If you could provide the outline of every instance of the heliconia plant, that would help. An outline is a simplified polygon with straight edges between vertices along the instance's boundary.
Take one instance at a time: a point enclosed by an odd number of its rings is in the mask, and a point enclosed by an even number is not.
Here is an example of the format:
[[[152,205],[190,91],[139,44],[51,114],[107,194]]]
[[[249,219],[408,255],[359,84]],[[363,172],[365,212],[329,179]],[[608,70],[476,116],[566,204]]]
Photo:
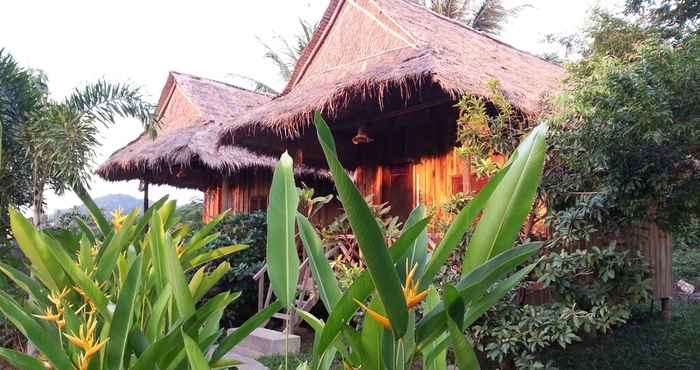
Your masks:
[[[507,163],[456,217],[437,246],[432,250],[428,249],[427,227],[430,221],[424,206],[418,206],[409,216],[399,238],[391,245],[387,245],[385,236],[364,199],[339,161],[330,129],[320,115],[316,113],[315,122],[318,138],[334,180],[336,189],[368,268],[342,293],[324,252],[320,238],[310,221],[296,210],[297,194],[293,182],[291,157],[284,155],[275,171],[268,211],[268,262],[276,271],[270,274],[271,284],[277,296],[287,309],[296,309],[301,317],[315,330],[312,361],[299,368],[328,370],[338,355],[346,369],[391,370],[409,369],[420,357],[425,369],[442,370],[447,368],[446,351],[452,347],[456,364],[461,369],[478,369],[479,365],[472,342],[463,334],[468,327],[533,270],[534,264],[521,266],[539,251],[540,243],[513,246],[523,223],[532,206],[541,178],[545,152],[546,125],[542,124],[533,129],[523,141]],[[325,322],[309,313],[293,307],[299,262],[296,255],[294,219],[323,303],[330,315]],[[434,278],[477,218],[478,222],[464,257],[461,279],[456,284],[443,287],[441,296],[433,285]],[[360,311],[364,312],[361,324],[353,326],[351,320]],[[421,316],[415,312],[420,305],[424,309]]]
[[[231,267],[225,262],[211,267],[209,263],[221,257],[244,249],[243,244],[211,249],[207,245],[219,236],[212,231],[227,214],[220,215],[196,232],[190,232],[188,225],[180,225],[174,212],[176,202],[163,199],[155,203],[141,217],[137,209],[126,215],[116,212],[109,221],[84,191],[78,191],[97,225],[96,231],[77,219],[81,232],[64,231],[51,233],[38,230],[17,210],[10,210],[12,232],[19,247],[27,258],[30,275],[1,262],[0,269],[30,297],[26,302],[20,302],[0,290],[0,310],[26,337],[39,353],[37,357],[8,349],[0,348],[0,356],[18,369],[29,370],[99,370],[208,369],[229,368],[237,363],[223,357],[227,352],[283,306],[276,302],[267,309],[253,316],[229,336],[218,325],[224,309],[238,297],[237,293],[225,292],[203,300],[207,293]]]

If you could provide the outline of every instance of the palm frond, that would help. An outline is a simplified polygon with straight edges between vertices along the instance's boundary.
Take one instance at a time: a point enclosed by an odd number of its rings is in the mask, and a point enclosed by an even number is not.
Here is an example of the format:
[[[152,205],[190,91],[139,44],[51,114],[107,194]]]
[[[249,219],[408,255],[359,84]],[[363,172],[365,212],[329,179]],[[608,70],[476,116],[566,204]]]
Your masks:
[[[429,8],[435,12],[448,18],[460,21],[464,21],[465,19],[467,10],[471,4],[471,0],[430,0]]]
[[[467,24],[473,28],[488,34],[495,35],[499,34],[508,18],[515,16],[530,5],[526,4],[511,8],[505,8],[503,4],[502,0],[484,0],[474,8],[472,17],[469,20]]]
[[[98,122],[106,126],[114,124],[116,117],[129,118],[135,118],[141,121],[146,131],[153,133],[157,127],[158,123],[154,115],[154,106],[146,102],[141,90],[128,84],[118,83],[111,83],[104,80],[100,80],[95,83],[89,84],[80,89],[75,89],[71,95],[66,99],[65,104],[72,109],[83,114],[88,121]]]

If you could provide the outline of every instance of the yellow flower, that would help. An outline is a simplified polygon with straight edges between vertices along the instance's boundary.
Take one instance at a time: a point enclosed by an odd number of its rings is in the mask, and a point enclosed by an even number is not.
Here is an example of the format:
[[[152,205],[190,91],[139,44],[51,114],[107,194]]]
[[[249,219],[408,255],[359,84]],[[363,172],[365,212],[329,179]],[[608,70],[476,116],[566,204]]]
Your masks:
[[[61,291],[59,292],[53,291],[48,295],[48,299],[53,303],[55,307],[59,308],[62,306],[62,302],[64,298],[68,295],[69,291],[70,291],[67,286]]]
[[[118,230],[122,227],[124,220],[128,217],[122,213],[122,209],[118,207],[112,214],[112,222],[116,230]]]
[[[355,298],[354,300],[371,318],[382,326],[386,329],[390,329],[391,325],[390,320],[384,316],[373,310],[369,308],[357,300]]]
[[[55,322],[59,320],[61,316],[61,312],[53,313],[52,309],[47,307],[45,310],[44,315],[38,315],[34,314],[33,316],[46,321]]]
[[[417,291],[417,286],[413,280],[417,269],[417,265],[414,266],[409,273],[408,271],[403,288],[403,292],[407,307],[409,310],[420,304],[427,296],[429,290],[427,289],[419,293]],[[369,308],[357,300],[355,301],[372,319],[381,325],[386,329],[390,329],[391,325],[390,320],[386,317],[375,311]]]
[[[417,291],[417,287],[413,280],[418,266],[415,264],[411,271],[407,274],[403,290],[406,301],[407,307],[410,309],[416,306],[422,302],[426,298],[428,293],[428,289],[425,290],[419,293]]]
[[[101,350],[103,349],[109,339],[106,339],[95,341],[95,331],[97,323],[92,313],[88,317],[87,323],[80,325],[78,334],[74,333],[71,335],[64,333],[64,335],[69,341],[72,344],[76,347],[81,349],[84,353],[79,356],[79,365],[78,370],[84,370],[88,368],[91,358]]]

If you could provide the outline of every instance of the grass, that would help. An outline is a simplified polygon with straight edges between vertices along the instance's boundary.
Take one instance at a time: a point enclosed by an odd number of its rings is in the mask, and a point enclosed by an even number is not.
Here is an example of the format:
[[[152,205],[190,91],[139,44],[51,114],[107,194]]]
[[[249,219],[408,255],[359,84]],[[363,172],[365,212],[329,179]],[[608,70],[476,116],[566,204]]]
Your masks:
[[[259,362],[270,369],[276,370],[281,368],[284,369],[285,359],[284,355],[275,355],[271,356],[265,356],[257,359]],[[290,352],[288,360],[288,369],[296,369],[298,365],[306,361],[310,361],[310,355],[306,353],[292,354]]]
[[[610,335],[571,346],[565,350],[552,350],[545,354],[543,359],[550,360],[561,370],[621,370],[625,369],[636,370],[657,370],[700,369],[700,340],[697,335],[700,331],[700,304],[689,304],[675,303],[672,307],[672,321],[664,322],[658,319],[658,312],[652,315],[647,312],[638,314],[629,323]]]

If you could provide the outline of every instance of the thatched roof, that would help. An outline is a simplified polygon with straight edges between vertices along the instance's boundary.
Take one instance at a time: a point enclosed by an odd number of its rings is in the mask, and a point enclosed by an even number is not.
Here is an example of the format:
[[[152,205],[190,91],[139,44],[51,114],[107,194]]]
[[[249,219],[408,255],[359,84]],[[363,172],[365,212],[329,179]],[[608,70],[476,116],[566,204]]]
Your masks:
[[[153,139],[144,133],[126,146],[113,153],[108,160],[97,169],[98,175],[110,181],[141,179],[157,184],[166,184],[184,187],[204,189],[220,182],[223,175],[232,175],[241,171],[260,168],[272,169],[277,161],[275,157],[254,152],[238,146],[216,147],[216,132],[207,128],[214,123],[233,119],[243,112],[270,100],[269,96],[247,90],[221,82],[179,73],[171,72],[161,95],[159,103],[159,111],[162,121],[157,137]],[[300,166],[296,171],[301,177],[326,177],[328,173]]]
[[[263,128],[294,135],[300,126],[310,123],[314,111],[319,111],[326,117],[332,120],[362,102],[382,105],[382,101],[390,91],[399,91],[403,95],[419,94],[423,86],[435,87],[453,99],[465,94],[488,96],[488,81],[495,79],[511,103],[525,114],[535,115],[540,111],[543,99],[559,86],[566,73],[562,67],[510,46],[494,38],[439,15],[408,0],[332,0],[282,95],[221,126],[223,138],[231,139],[240,129],[253,130]]]

